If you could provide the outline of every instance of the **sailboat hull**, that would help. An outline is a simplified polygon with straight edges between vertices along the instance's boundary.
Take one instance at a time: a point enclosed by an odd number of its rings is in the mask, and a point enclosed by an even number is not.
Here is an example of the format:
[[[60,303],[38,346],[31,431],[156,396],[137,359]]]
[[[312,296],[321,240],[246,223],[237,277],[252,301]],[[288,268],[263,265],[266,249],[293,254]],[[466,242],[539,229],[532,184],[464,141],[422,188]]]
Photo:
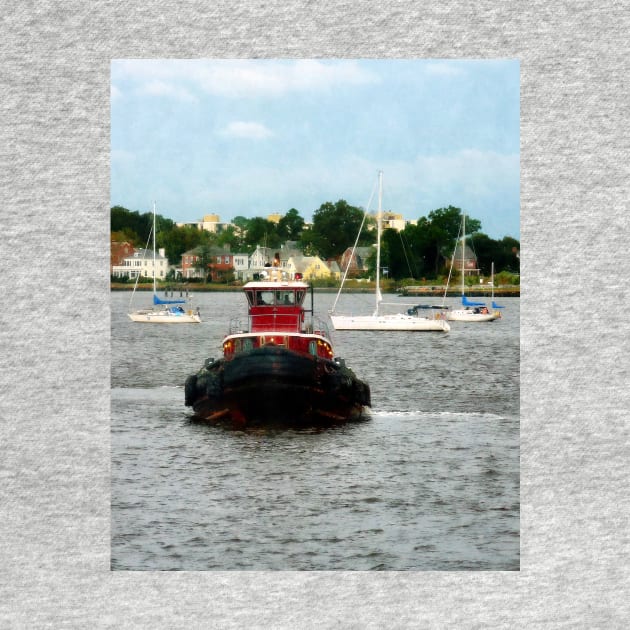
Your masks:
[[[200,317],[190,310],[183,313],[174,313],[169,311],[159,310],[145,310],[127,314],[132,321],[142,323],[164,323],[173,324],[196,323],[201,323]]]
[[[330,318],[335,330],[371,330],[406,331],[426,331],[447,332],[451,329],[449,323],[443,319],[434,319],[411,316],[403,314],[398,314],[394,315],[356,316],[349,316],[331,315]]]
[[[493,321],[500,318],[501,314],[498,312],[490,312],[486,313],[476,312],[472,309],[456,309],[448,312],[447,317],[448,321],[477,322],[486,322]]]

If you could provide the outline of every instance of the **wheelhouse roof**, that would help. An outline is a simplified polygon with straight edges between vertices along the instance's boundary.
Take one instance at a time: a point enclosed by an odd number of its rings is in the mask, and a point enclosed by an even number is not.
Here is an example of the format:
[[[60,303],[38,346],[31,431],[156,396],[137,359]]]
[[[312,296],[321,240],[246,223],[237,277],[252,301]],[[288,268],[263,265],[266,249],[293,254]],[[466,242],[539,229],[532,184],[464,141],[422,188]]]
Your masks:
[[[276,290],[289,289],[307,289],[310,287],[307,283],[300,281],[253,281],[244,285],[244,289]]]

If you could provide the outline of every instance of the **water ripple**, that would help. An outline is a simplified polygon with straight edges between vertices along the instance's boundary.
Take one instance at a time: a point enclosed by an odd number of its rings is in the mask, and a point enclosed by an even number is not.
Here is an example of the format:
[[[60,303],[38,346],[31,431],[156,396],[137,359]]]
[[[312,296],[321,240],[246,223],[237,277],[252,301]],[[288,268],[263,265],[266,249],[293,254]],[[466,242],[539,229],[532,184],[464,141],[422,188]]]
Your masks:
[[[487,326],[454,326],[448,335],[336,333],[337,354],[371,384],[374,408],[368,421],[331,430],[229,431],[192,421],[183,403],[183,381],[208,356],[215,356],[230,318],[242,311],[242,296],[235,294],[203,294],[196,300],[207,319],[201,326],[162,327],[133,324],[125,318],[128,295],[116,294],[112,296],[111,552],[113,570],[518,570],[520,559],[519,402],[518,363],[519,359],[518,300],[509,300],[502,320]],[[320,308],[325,312],[329,295],[322,295]]]

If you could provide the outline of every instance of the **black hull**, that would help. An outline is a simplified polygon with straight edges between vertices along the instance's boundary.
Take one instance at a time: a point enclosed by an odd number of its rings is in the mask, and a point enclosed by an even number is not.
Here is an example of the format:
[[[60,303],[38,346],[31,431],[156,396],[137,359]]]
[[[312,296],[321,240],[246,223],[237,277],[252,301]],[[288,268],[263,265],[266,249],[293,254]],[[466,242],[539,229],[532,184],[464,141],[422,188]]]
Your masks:
[[[280,346],[266,346],[241,353],[228,360],[218,360],[186,380],[186,405],[192,407],[196,418],[240,428],[252,426],[290,426],[294,427],[329,426],[363,418],[366,407],[370,406],[370,387],[360,380],[340,361],[334,361],[297,353]]]

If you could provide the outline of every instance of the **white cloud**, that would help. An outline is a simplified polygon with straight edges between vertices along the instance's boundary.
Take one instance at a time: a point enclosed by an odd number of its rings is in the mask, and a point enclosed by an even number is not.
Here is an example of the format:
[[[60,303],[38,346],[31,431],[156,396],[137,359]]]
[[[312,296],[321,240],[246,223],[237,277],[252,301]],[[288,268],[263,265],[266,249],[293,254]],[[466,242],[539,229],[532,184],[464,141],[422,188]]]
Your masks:
[[[187,84],[190,88],[229,97],[240,98],[263,96],[278,97],[294,92],[322,91],[341,85],[363,85],[376,83],[380,80],[377,75],[364,68],[354,60],[151,60],[120,60],[112,62],[112,73],[116,78],[147,82]]]
[[[122,93],[119,88],[117,88],[113,83],[110,87],[110,102],[114,102],[122,98]]]
[[[236,121],[227,125],[220,133],[225,136],[230,137],[252,139],[258,140],[268,138],[274,135],[267,127],[260,123],[243,121]]]
[[[129,163],[135,159],[135,154],[129,151],[121,149],[112,149],[110,157],[112,164],[117,163]]]
[[[437,61],[426,65],[426,73],[428,74],[440,76],[459,76],[465,73],[463,69],[459,64],[447,61]]]
[[[182,101],[191,102],[197,102],[198,99],[189,91],[187,89],[172,83],[159,80],[153,80],[140,86],[138,90],[141,93],[153,96],[164,96]]]
[[[339,85],[352,85],[373,83],[377,78],[362,68],[355,62],[340,62],[326,63],[315,60],[298,60],[290,62],[268,62],[260,64],[238,61],[222,64],[214,64],[201,68],[198,77],[200,86],[206,91],[227,96],[241,97],[262,95],[279,96],[294,92],[302,92],[326,90]]]

